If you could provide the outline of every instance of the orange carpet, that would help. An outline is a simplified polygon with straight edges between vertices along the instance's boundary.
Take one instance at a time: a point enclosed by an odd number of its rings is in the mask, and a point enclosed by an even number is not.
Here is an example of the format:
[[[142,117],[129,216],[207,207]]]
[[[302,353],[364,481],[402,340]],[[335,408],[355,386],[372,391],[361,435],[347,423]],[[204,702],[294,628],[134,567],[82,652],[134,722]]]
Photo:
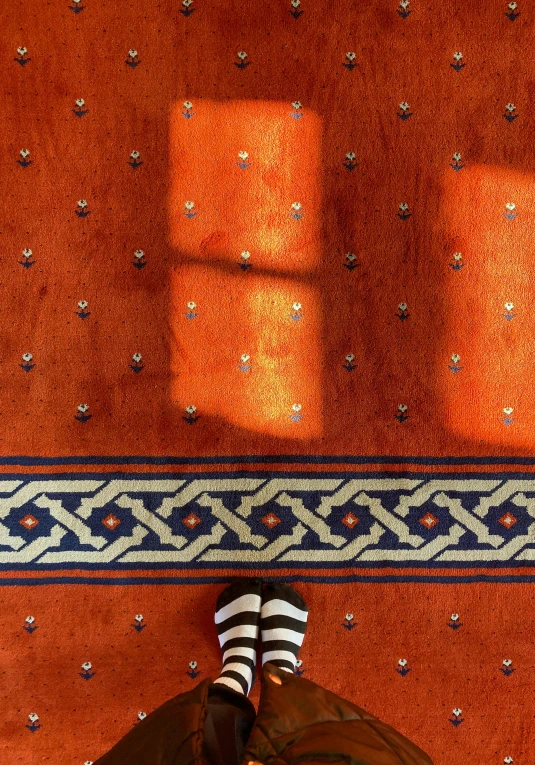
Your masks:
[[[1,762],[92,763],[145,712],[218,668],[218,653],[211,622],[216,593],[238,571],[295,582],[311,605],[311,622],[301,670],[400,729],[441,765],[531,764],[535,758],[535,704],[532,691],[534,436],[532,265],[535,234],[532,8],[522,2],[424,4],[417,0],[363,3],[286,0],[267,2],[30,0],[8,7],[0,31],[3,66],[0,165],[0,642],[4,705],[0,739]]]

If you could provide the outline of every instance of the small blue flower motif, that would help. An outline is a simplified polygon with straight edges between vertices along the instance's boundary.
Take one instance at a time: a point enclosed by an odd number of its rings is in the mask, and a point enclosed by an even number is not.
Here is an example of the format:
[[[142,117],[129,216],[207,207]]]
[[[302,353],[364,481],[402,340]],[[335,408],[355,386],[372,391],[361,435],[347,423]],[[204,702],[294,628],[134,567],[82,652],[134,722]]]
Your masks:
[[[301,319],[303,315],[302,312],[302,307],[301,303],[297,302],[294,302],[292,306],[292,307],[293,312],[289,316],[295,321],[297,321]]]
[[[520,115],[512,113],[516,111],[516,106],[512,103],[508,103],[505,107],[505,112],[503,116],[508,122],[512,122]]]
[[[18,261],[23,267],[28,268],[32,266],[36,261],[32,259],[33,253],[31,249],[26,248],[22,251],[22,255],[25,260]]]
[[[342,621],[342,625],[346,630],[350,631],[356,627],[357,626],[354,622],[354,617],[353,613],[349,612],[345,614],[344,621],[343,623]]]
[[[410,118],[413,114],[413,113],[409,111],[410,107],[406,101],[404,101],[399,104],[399,110],[398,115],[402,120],[406,120]]]
[[[298,9],[299,8],[301,4],[301,0],[291,0],[291,8],[289,12],[295,19],[299,18],[303,13],[303,11]]]
[[[192,14],[195,10],[196,9],[191,7],[193,4],[193,0],[182,0],[182,4],[183,8],[179,10],[183,15],[187,17]]]
[[[195,204],[193,201],[186,201],[184,205],[185,209],[185,211],[183,214],[187,217],[191,219],[197,215],[197,211],[193,211]]]
[[[131,152],[130,157],[131,161],[127,163],[134,169],[136,169],[139,167],[143,164],[143,161],[138,161],[140,156],[140,155],[139,151],[135,150]]]
[[[86,413],[89,408],[87,404],[80,404],[77,409],[78,409],[78,414],[74,417],[80,422],[85,422],[90,419],[92,415]]]
[[[132,363],[130,367],[135,373],[139,373],[144,369],[144,365],[142,363],[142,357],[141,353],[135,352],[132,357]]]
[[[143,268],[147,263],[144,251],[140,249],[134,250],[134,256],[135,260],[131,264],[139,270]]]
[[[300,101],[292,101],[291,104],[293,111],[290,112],[291,117],[295,119],[299,119],[303,118],[302,105]]]
[[[27,149],[21,149],[19,153],[21,158],[21,159],[17,160],[17,161],[21,166],[22,167],[27,167],[32,164],[32,160],[29,159],[30,151]]]
[[[514,305],[511,303],[504,303],[503,306],[507,312],[508,313],[502,313],[502,317],[504,315],[508,322],[516,316],[516,313],[513,313],[513,311]]]
[[[18,57],[14,59],[17,62],[22,66],[26,65],[31,59],[26,57],[27,52],[27,48],[25,47],[18,47],[17,50]]]
[[[517,213],[515,212],[516,206],[514,203],[510,202],[505,204],[506,210],[503,214],[508,220],[513,220],[517,217]]]
[[[298,659],[295,666],[294,673],[295,675],[299,676],[304,675],[305,671],[302,667],[303,662],[301,661],[303,660]]]
[[[187,672],[186,673],[191,679],[195,679],[200,673],[201,672],[196,671],[197,667],[197,662],[193,661],[192,661],[190,662],[189,663],[189,668]]]
[[[252,263],[249,262],[250,260],[251,255],[249,251],[242,251],[241,256],[241,262],[238,264],[242,270],[246,271],[248,269],[252,267]]]
[[[404,413],[407,411],[407,405],[403,404],[399,404],[398,407],[399,414],[393,416],[401,423],[402,423],[410,417]]]
[[[25,727],[33,733],[38,730],[41,726],[39,722],[39,716],[35,713],[30,713],[28,716],[29,723]]]
[[[407,309],[407,305],[404,301],[398,305],[398,308],[401,313],[396,315],[402,321],[406,320],[410,315],[411,314],[406,313]]]
[[[347,52],[346,55],[346,60],[342,65],[346,68],[351,71],[352,70],[358,65],[355,61],[357,55],[353,52]]]
[[[349,271],[353,270],[359,266],[359,264],[355,263],[356,259],[356,255],[353,253],[347,253],[345,257],[346,261],[348,261],[344,263],[344,265]]]
[[[457,354],[453,354],[449,359],[453,362],[453,366],[448,365],[448,368],[454,373],[456,373],[463,369],[463,367],[458,365],[458,363],[460,360],[460,356]]]
[[[462,61],[463,57],[463,52],[455,52],[453,55],[453,63],[449,63],[451,67],[458,72],[467,65]]]
[[[195,311],[196,307],[197,307],[195,302],[191,301],[187,303],[187,307],[188,311],[185,312],[185,316],[190,320],[191,320],[195,319],[198,315]]]
[[[30,634],[32,634],[35,630],[39,629],[37,625],[35,625],[35,617],[31,616],[28,616],[25,620],[25,625],[23,625],[23,629],[29,633]]]
[[[82,5],[81,4],[82,0],[71,0],[71,1],[74,5],[68,7],[75,13],[79,13],[86,7]]]
[[[88,307],[88,302],[84,300],[78,302],[78,307],[81,311],[75,312],[81,319],[84,319],[91,315],[91,312],[84,310]]]
[[[502,662],[502,667],[504,668],[500,668],[503,673],[507,676],[511,675],[515,670],[515,668],[511,668],[512,660],[508,659],[504,659]]]
[[[457,271],[464,267],[464,263],[460,262],[462,261],[462,253],[458,252],[457,252],[453,254],[452,259],[453,262],[448,263],[452,269]]]
[[[125,63],[132,68],[136,67],[142,62],[138,58],[138,52],[134,49],[130,49],[127,55],[127,59]]]
[[[237,53],[237,55],[239,62],[234,62],[235,66],[236,66],[241,69],[243,69],[251,63],[250,61],[246,62],[245,60],[248,56],[247,52],[241,51]]]
[[[292,410],[293,414],[290,415],[290,419],[295,422],[299,422],[302,418],[304,416],[300,413],[303,405],[296,403],[292,405]]]
[[[395,670],[403,677],[411,671],[411,669],[406,667],[407,663],[408,663],[406,659],[402,659],[398,660],[398,662],[400,669]]]
[[[299,211],[303,208],[302,207],[301,203],[297,202],[293,202],[291,208],[292,208],[292,212],[290,212],[291,217],[292,217],[297,220],[299,220],[305,215]]]
[[[509,19],[510,21],[514,21],[520,14],[520,12],[515,12],[517,8],[518,7],[516,2],[511,2],[507,5],[508,10],[505,14]]]
[[[249,156],[247,152],[245,151],[240,151],[238,154],[239,161],[236,164],[243,170],[247,169],[249,167],[251,163],[247,161]]]
[[[245,373],[250,371],[251,369],[250,359],[250,355],[246,354],[242,354],[240,358],[240,363],[238,366],[241,372]]]
[[[348,152],[345,157],[345,161],[341,164],[349,171],[353,170],[359,165],[356,161],[356,156],[354,152]]]
[[[450,163],[450,165],[455,171],[459,171],[462,170],[465,166],[462,161],[462,157],[460,153],[459,152],[455,152],[452,156],[452,162],[454,163]]]
[[[407,203],[400,203],[399,206],[399,211],[397,215],[401,220],[405,220],[412,216],[410,212],[408,212],[409,208],[409,207]]]
[[[82,98],[78,98],[75,102],[75,108],[73,109],[73,113],[80,118],[84,116],[88,113],[88,110],[84,108],[85,104],[85,100]]]
[[[512,407],[505,407],[504,409],[503,407],[503,412],[506,416],[502,418],[503,423],[509,426],[510,425],[514,422],[514,418],[512,417],[511,416],[514,410]]]
[[[87,209],[88,205],[87,201],[84,199],[82,199],[77,202],[77,208],[75,212],[78,217],[83,218],[87,217],[91,212]]]
[[[81,669],[84,671],[78,674],[86,681],[91,679],[95,674],[95,672],[91,672],[92,666],[91,662],[84,662],[86,663],[82,664]]]
[[[356,367],[353,363],[353,362],[355,358],[354,354],[350,353],[345,356],[345,362],[342,366],[349,372],[353,371]]]
[[[190,424],[194,424],[199,419],[199,415],[196,414],[197,410],[195,405],[188,405],[185,410],[186,413],[183,419]]]
[[[410,4],[409,0],[400,0],[399,7],[396,12],[403,18],[407,18],[412,11],[408,9],[409,4]]]
[[[462,624],[459,620],[460,617],[458,613],[453,613],[450,618],[450,622],[449,622],[448,626],[454,630],[455,630],[459,629],[462,625]]]
[[[130,625],[138,632],[141,632],[147,626],[144,622],[144,618],[142,614],[137,614],[134,618],[135,624]]]
[[[182,115],[187,119],[190,119],[197,113],[191,110],[193,110],[193,105],[191,101],[187,100],[183,102],[184,111],[182,111]]]
[[[465,720],[461,719],[460,720],[461,713],[462,715],[462,710],[458,708],[456,708],[452,710],[452,715],[453,715],[455,719],[448,718],[450,719],[448,720],[456,727],[460,725]]]
[[[31,371],[35,366],[35,364],[32,364],[33,355],[30,353],[24,353],[22,356],[22,362],[19,366],[27,372]]]

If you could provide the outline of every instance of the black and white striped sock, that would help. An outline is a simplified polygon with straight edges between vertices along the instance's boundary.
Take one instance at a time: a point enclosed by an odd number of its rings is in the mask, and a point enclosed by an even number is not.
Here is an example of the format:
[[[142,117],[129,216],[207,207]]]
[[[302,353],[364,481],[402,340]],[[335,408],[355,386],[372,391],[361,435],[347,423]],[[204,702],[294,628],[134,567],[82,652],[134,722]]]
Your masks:
[[[219,641],[223,654],[223,667],[220,675],[214,682],[228,687],[247,696],[254,682],[261,606],[261,581],[257,579],[241,579],[233,583],[222,592],[217,600],[215,618]]]
[[[304,639],[308,612],[308,607],[300,595],[288,585],[277,583],[268,583],[263,591],[260,624],[262,647],[262,665],[269,662],[289,672],[294,672],[299,651]]]

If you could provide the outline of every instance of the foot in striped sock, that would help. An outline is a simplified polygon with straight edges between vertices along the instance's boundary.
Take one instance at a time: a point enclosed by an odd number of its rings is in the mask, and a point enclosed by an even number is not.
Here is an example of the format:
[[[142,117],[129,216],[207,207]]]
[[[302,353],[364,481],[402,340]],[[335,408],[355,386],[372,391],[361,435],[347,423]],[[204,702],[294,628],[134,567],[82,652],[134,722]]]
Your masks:
[[[215,621],[219,640],[223,655],[223,666],[220,676],[213,682],[225,685],[235,691],[248,696],[255,678],[256,654],[259,631],[261,600],[261,579],[241,579],[234,582],[221,593],[216,603]]]
[[[260,623],[262,646],[262,665],[269,662],[280,668],[293,673],[295,669],[299,651],[304,639],[308,612],[308,607],[300,595],[288,585],[276,583],[270,583],[265,586],[262,596]]]

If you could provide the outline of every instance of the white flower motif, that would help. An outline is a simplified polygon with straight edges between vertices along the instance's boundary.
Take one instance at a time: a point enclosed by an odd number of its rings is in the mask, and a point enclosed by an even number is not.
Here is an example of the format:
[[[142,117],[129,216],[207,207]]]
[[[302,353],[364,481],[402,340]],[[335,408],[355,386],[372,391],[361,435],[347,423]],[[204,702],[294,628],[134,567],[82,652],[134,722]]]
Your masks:
[[[455,162],[459,162],[461,159],[461,155],[459,152],[455,152],[452,157]]]
[[[190,405],[186,407],[186,413],[191,414],[195,413],[196,411],[196,406],[192,405]]]
[[[80,108],[84,106],[85,104],[85,100],[82,98],[80,98],[75,101],[76,106],[80,107]]]
[[[133,49],[130,49],[128,52],[128,56],[131,58],[136,58],[138,54],[137,50]]]
[[[459,614],[455,613],[453,613],[450,618],[453,621],[457,621],[459,618]]]
[[[399,103],[399,107],[402,111],[406,111],[409,109],[409,105],[406,101]]]
[[[139,158],[140,154],[139,151],[137,151],[135,150],[131,152],[130,157],[133,159],[135,159]]]
[[[191,301],[187,303],[187,308],[190,310],[194,310],[196,307],[196,303],[192,301]]]
[[[185,101],[184,100],[183,105],[186,110],[191,110],[193,107],[193,105],[191,101]]]
[[[26,362],[30,362],[33,358],[33,355],[30,353],[24,353],[22,356],[22,360]]]
[[[506,103],[505,109],[510,112],[513,112],[516,108],[516,106],[512,103],[508,103],[507,105]]]
[[[503,412],[507,415],[509,415],[513,413],[514,409],[511,407],[505,407],[503,410]]]
[[[139,712],[138,713],[138,719],[141,720],[145,719],[146,715],[147,716],[146,712],[142,711],[141,711]]]
[[[456,362],[460,361],[460,357],[458,354],[454,354],[449,358],[455,363],[458,363]]]
[[[406,9],[409,5],[409,0],[400,0],[400,6],[404,9]]]
[[[89,671],[92,667],[92,666],[91,662],[85,662],[82,666],[81,668],[85,671]]]
[[[516,10],[517,6],[518,7],[516,2],[510,2],[508,6],[508,8],[512,11]]]
[[[20,56],[24,56],[27,52],[27,48],[25,47],[19,47],[18,49],[17,47],[17,52]]]
[[[238,59],[239,57],[242,61],[243,60],[247,57],[247,53],[243,51],[241,51],[237,53]]]
[[[349,61],[353,61],[356,57],[356,56],[355,52],[348,52],[346,53],[346,57]]]
[[[301,659],[298,659],[296,662],[296,667],[300,668],[302,666],[303,662]]]
[[[196,661],[193,661],[189,662],[189,667],[193,670],[195,670],[197,667],[198,666]]]
[[[246,363],[250,360],[250,355],[248,354],[242,354],[240,358],[240,361],[245,364]]]
[[[291,3],[292,7],[297,8],[300,6],[300,0],[291,0]]]
[[[293,310],[297,312],[298,311],[300,311],[302,307],[301,303],[297,302],[294,302],[292,306]]]
[[[351,262],[355,260],[356,259],[356,255],[353,253],[347,253],[346,255],[346,259]]]
[[[144,257],[144,251],[140,249],[134,251],[134,256],[139,259]]]
[[[354,617],[353,613],[349,612],[347,614],[346,612],[345,619],[347,621],[352,621]]]
[[[83,310],[88,306],[88,302],[84,300],[78,302],[78,307]]]
[[[403,667],[404,666],[408,663],[406,659],[401,659],[399,660],[398,661],[398,665]]]
[[[78,411],[82,413],[85,413],[88,409],[90,407],[86,404],[80,404],[78,407]]]
[[[27,248],[22,251],[23,256],[27,258],[31,257],[32,255],[33,254],[31,249]]]
[[[248,260],[251,256],[249,251],[243,251],[241,254],[241,258],[244,260]]]
[[[453,714],[458,717],[462,714],[462,710],[458,708],[456,708],[452,710],[452,712]]]
[[[355,358],[354,354],[350,353],[351,354],[347,354],[345,358],[347,362],[351,363],[354,359]]]
[[[192,201],[186,201],[184,206],[185,206],[186,209],[191,210],[195,205],[196,204]]]
[[[407,409],[407,405],[401,404],[399,405],[398,406],[398,410],[402,412],[405,412]]]
[[[28,156],[29,156],[30,152],[28,149],[21,149],[20,152],[19,152],[22,157],[25,158]]]
[[[292,405],[292,409],[294,412],[298,412],[302,409],[302,405],[296,403]]]
[[[298,111],[299,110],[302,108],[302,105],[300,101],[293,101],[291,104],[294,109],[294,110]]]
[[[353,152],[348,152],[346,155],[346,159],[350,160],[348,161],[353,161],[356,157],[355,153]]]
[[[144,618],[142,614],[138,614],[134,617],[137,622],[139,622],[143,621],[143,617]]]
[[[246,161],[249,156],[247,152],[245,151],[241,151],[238,153],[238,157],[243,160]]]
[[[84,765],[94,765],[93,761],[90,761],[88,760],[84,762]]]
[[[507,311],[511,311],[514,307],[513,303],[509,302],[506,302],[504,305],[504,306]]]
[[[503,665],[508,667],[509,666],[512,664],[512,660],[508,659],[504,659],[502,662]]]
[[[194,0],[182,0],[182,4],[187,8],[191,6],[193,1]]]
[[[513,758],[510,756],[508,756],[504,758],[504,765],[511,765],[513,762]]]
[[[516,205],[514,203],[510,202],[505,204],[505,206],[507,210],[512,211],[516,208]]]
[[[453,258],[458,261],[462,259],[462,253],[458,252],[457,252],[453,254]]]
[[[142,354],[137,352],[133,354],[132,359],[135,363],[139,363],[142,359]]]
[[[25,623],[31,624],[35,622],[35,617],[31,616],[28,616],[25,621],[27,622]]]
[[[297,211],[301,209],[302,207],[301,203],[297,202],[293,202],[295,203],[292,203],[292,209],[296,210]]]
[[[403,302],[398,305],[399,310],[404,311],[407,309],[407,304],[404,302]]]
[[[78,207],[83,208],[87,207],[87,201],[83,199],[82,199],[77,202]]]
[[[399,205],[399,209],[404,212],[404,211],[408,210],[409,206],[407,203],[400,203]]]
[[[463,53],[461,52],[455,52],[453,55],[454,60],[459,61],[463,58]]]
[[[39,717],[37,713],[30,713],[28,716],[29,721],[32,723],[37,722],[39,719]]]

